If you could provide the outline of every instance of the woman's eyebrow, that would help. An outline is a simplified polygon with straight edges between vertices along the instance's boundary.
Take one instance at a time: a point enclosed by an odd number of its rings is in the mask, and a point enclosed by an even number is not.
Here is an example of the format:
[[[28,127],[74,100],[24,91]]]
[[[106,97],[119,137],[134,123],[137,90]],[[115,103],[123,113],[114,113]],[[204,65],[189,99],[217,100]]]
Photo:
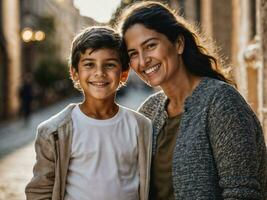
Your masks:
[[[142,46],[151,41],[152,40],[158,40],[158,38],[154,37],[150,38],[149,38],[142,42],[141,45]],[[136,49],[128,49],[127,51],[128,53],[135,50]]]

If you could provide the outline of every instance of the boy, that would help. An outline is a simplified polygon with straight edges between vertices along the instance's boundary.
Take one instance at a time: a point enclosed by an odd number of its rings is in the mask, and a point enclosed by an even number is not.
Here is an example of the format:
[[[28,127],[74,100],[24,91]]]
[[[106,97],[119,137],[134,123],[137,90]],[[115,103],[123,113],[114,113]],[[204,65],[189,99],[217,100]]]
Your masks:
[[[70,58],[70,74],[76,88],[82,91],[84,98],[83,102],[69,105],[61,112],[39,125],[35,146],[37,157],[37,161],[34,167],[34,176],[26,188],[26,195],[28,200],[37,199],[70,200],[147,200],[150,169],[151,145],[152,126],[150,121],[143,116],[131,110],[116,104],[115,99],[117,88],[126,82],[129,70],[124,49],[120,37],[113,29],[105,27],[92,27],[84,30],[73,39]]]

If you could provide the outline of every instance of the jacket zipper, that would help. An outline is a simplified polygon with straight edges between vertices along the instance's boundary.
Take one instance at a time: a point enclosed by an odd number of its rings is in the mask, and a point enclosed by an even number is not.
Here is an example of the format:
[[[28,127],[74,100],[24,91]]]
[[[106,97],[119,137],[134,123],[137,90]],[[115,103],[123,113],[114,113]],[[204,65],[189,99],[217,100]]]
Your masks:
[[[59,137],[57,132],[55,132],[53,133],[55,144],[56,154],[58,161],[58,166],[61,170],[60,154],[59,141]],[[61,182],[60,184],[61,180],[61,175],[59,170],[59,175],[58,173],[59,179],[59,191],[60,189],[59,194],[59,199],[62,200],[61,189]]]

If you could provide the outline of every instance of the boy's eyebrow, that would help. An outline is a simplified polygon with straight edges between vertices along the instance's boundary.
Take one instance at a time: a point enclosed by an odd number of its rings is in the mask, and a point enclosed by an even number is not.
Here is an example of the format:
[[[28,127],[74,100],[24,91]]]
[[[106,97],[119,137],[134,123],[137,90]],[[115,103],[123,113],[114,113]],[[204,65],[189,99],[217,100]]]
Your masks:
[[[117,61],[118,63],[119,59],[117,58],[109,58],[105,60],[108,61]]]
[[[90,58],[85,58],[81,60],[81,62],[88,61],[96,61],[96,59]],[[114,61],[119,62],[119,59],[117,58],[108,58],[104,60],[107,61]]]
[[[82,61],[80,62],[87,61],[94,61],[95,59],[88,58],[84,58],[80,60]]]
[[[158,38],[154,37],[152,37],[147,39],[141,43],[141,46],[145,45],[147,43],[152,40],[158,40]],[[128,53],[135,50],[136,49],[128,49],[128,51],[127,49]]]

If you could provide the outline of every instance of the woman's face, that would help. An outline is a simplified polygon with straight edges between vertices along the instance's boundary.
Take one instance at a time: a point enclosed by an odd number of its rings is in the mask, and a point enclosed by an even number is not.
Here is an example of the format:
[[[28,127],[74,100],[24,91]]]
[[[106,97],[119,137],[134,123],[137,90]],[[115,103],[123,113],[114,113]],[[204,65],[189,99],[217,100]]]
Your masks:
[[[169,83],[173,79],[177,79],[177,75],[179,67],[179,58],[178,54],[182,54],[183,50],[183,41],[180,43],[178,39],[174,44],[170,42],[166,36],[153,30],[147,28],[141,24],[135,24],[128,29],[125,33],[124,37],[127,47],[128,54],[130,58],[130,65],[139,76],[147,83],[152,86],[163,86]]]

